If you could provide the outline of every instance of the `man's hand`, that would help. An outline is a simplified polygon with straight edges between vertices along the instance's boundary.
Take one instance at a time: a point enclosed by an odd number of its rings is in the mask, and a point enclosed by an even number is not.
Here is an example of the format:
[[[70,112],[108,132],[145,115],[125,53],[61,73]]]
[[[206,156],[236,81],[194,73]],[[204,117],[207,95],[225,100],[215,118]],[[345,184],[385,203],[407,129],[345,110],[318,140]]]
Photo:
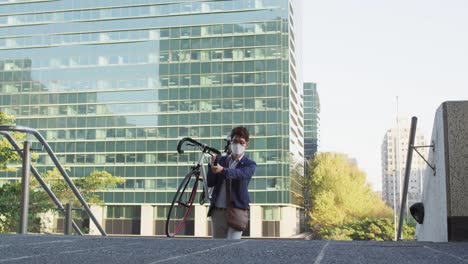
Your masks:
[[[216,174],[217,173],[221,173],[224,169],[223,167],[218,164],[219,165],[212,165],[211,168],[212,172]]]
[[[213,165],[217,159],[219,157],[217,155],[213,155],[211,158],[211,165]]]

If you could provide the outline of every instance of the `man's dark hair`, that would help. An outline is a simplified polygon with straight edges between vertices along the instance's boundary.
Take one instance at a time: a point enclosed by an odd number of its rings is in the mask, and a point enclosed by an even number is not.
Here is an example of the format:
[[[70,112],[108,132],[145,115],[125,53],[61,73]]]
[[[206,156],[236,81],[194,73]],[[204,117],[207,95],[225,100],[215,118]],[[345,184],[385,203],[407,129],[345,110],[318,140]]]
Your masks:
[[[241,127],[236,127],[232,129],[231,134],[231,139],[235,136],[237,136],[245,139],[247,143],[249,140],[249,132],[247,128],[243,127],[239,126]]]

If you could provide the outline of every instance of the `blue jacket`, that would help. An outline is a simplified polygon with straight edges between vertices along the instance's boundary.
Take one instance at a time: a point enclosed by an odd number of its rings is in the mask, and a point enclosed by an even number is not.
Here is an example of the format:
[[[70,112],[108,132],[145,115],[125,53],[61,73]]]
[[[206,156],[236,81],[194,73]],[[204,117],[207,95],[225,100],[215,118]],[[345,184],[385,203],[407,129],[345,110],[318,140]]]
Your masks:
[[[228,156],[223,156],[219,158],[219,164],[223,166],[224,170],[220,173],[216,174],[211,171],[211,166],[209,166],[207,175],[208,187],[214,187],[212,193],[210,207],[207,215],[210,216],[211,212],[215,205],[216,200],[219,194],[223,179],[232,179],[231,192],[231,199],[234,208],[248,209],[249,207],[250,200],[248,192],[248,185],[256,169],[256,163],[245,155],[242,158],[238,163],[235,168],[229,168]]]

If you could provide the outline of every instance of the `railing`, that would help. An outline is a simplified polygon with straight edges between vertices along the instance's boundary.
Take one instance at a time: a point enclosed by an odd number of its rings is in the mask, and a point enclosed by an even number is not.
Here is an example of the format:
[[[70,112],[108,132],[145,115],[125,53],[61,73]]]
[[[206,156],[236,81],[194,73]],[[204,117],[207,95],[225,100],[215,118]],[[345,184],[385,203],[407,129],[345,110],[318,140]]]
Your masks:
[[[28,127],[18,126],[10,126],[0,125],[0,135],[4,136],[14,148],[18,155],[22,158],[24,164],[24,157],[26,153],[19,146],[13,138],[8,132],[20,132],[33,135],[42,145],[68,185],[87,213],[102,235],[108,236],[92,212],[90,208],[74,184],[64,168],[60,163],[56,156],[47,142],[37,130]],[[66,214],[66,211],[64,207],[50,189],[33,165],[26,166],[30,168],[30,170],[38,181],[41,186],[46,192],[60,211]],[[74,230],[80,235],[83,234],[75,222],[71,219]]]

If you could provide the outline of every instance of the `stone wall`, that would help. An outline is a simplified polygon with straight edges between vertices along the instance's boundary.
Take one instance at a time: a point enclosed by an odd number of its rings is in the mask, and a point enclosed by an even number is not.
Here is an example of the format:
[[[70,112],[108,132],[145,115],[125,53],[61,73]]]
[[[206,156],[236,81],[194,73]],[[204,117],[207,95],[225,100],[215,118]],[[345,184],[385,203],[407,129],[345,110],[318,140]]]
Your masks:
[[[432,141],[434,145],[434,149],[429,151],[429,163],[435,166],[435,171],[428,167],[424,179],[423,202],[425,210],[425,215],[423,224],[417,226],[417,240],[438,242],[445,241],[468,241],[468,121],[468,101],[453,101],[449,102],[445,102],[437,109],[433,129]]]

